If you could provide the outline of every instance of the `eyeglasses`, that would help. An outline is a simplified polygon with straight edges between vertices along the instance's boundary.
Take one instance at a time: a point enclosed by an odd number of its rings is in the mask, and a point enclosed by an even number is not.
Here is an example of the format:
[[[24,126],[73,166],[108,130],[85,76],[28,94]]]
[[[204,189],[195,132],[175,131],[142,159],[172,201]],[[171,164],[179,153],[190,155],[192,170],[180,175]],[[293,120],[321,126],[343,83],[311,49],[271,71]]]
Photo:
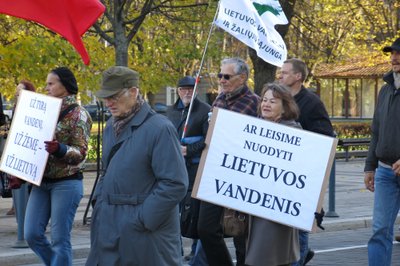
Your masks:
[[[115,103],[116,102],[129,90],[127,89],[123,89],[122,91],[118,93],[108,97],[102,98],[103,101],[107,101]]]
[[[229,74],[225,74],[219,73],[217,76],[220,80],[222,77],[226,80],[230,80],[231,78],[235,76],[239,75],[241,74],[232,74],[234,75]]]
[[[179,87],[179,90],[182,91],[193,91],[194,89],[194,87]]]

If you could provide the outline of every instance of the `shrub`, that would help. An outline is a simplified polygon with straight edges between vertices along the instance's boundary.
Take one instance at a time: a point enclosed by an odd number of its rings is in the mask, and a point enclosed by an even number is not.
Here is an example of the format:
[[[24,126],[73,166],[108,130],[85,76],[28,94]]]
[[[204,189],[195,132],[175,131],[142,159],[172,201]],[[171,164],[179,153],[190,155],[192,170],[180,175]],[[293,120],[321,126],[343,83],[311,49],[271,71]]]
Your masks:
[[[364,122],[355,122],[345,121],[347,122],[340,121],[336,121],[332,123],[335,131],[337,135],[337,138],[341,139],[350,138],[370,138],[371,136],[371,123],[370,121]]]
[[[332,121],[332,124],[335,131],[338,139],[353,138],[371,138],[371,121],[345,121]],[[88,145],[88,149],[87,162],[97,162],[97,134],[93,133],[90,138],[89,144]],[[361,146],[357,147],[350,147],[349,150],[366,150],[369,148],[366,146]],[[342,151],[345,149],[342,147],[338,147],[336,151]],[[101,145],[100,146],[100,156],[101,154]],[[99,142],[101,143],[101,138]]]
[[[371,138],[371,121],[333,121],[332,124],[335,131],[338,139],[361,138]],[[355,150],[368,150],[368,146],[366,145],[364,146],[360,146],[348,147],[349,152],[350,151]],[[336,151],[343,151],[346,150],[342,147],[338,146]]]
[[[96,162],[97,160],[97,148],[98,146],[97,135],[92,134],[90,137],[90,139],[88,145],[88,151],[86,161],[89,162]],[[100,144],[100,155],[101,157],[101,146]],[[101,137],[100,139],[100,143],[101,143]]]

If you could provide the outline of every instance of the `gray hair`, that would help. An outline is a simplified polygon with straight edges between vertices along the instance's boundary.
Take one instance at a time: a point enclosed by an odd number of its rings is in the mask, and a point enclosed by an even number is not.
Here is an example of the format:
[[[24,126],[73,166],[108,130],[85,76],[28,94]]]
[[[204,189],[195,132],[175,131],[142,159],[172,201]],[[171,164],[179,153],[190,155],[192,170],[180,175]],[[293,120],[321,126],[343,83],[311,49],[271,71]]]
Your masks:
[[[221,61],[221,65],[234,64],[234,70],[235,74],[240,74],[245,73],[247,78],[246,77],[246,81],[249,76],[250,70],[248,65],[243,59],[235,57],[236,58],[226,58]]]

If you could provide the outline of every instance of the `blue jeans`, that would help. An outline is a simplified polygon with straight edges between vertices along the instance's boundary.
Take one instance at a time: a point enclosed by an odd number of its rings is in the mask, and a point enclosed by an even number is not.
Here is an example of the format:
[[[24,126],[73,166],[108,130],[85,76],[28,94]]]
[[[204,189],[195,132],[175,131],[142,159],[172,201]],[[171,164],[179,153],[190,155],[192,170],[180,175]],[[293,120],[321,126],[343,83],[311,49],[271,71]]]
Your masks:
[[[191,253],[194,254],[195,254],[198,241],[198,239],[193,239],[192,242],[191,249]]]
[[[76,211],[83,194],[83,185],[82,180],[65,180],[52,183],[48,182],[43,182],[40,187],[34,186],[29,197],[28,203],[25,216],[25,223],[24,228],[25,238],[30,248],[40,257],[44,264],[49,266],[72,265],[72,251],[70,239],[70,235]],[[51,244],[46,237],[44,233],[51,217],[50,231],[51,237]]]
[[[292,263],[292,266],[303,266],[304,262],[305,262],[305,258],[309,250],[308,245],[309,236],[309,232],[301,230],[299,230],[299,235],[300,253],[300,258],[298,262]]]
[[[208,266],[207,258],[203,248],[200,240],[197,241],[196,250],[193,257],[192,258],[189,263],[189,265],[194,266]]]
[[[375,188],[373,218],[373,234],[368,243],[368,252],[369,266],[387,266],[391,265],[394,223],[400,207],[400,177],[396,176],[392,169],[379,166],[375,174],[374,182]]]

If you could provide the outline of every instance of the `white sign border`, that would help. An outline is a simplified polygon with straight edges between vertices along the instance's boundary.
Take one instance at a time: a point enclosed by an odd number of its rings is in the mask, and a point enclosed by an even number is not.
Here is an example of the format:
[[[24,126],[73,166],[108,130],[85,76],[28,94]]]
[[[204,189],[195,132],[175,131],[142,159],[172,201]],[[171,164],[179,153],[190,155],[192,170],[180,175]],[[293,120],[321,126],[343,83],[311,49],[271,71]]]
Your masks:
[[[216,203],[211,200],[206,198],[202,198],[198,197],[199,189],[201,185],[201,180],[204,173],[204,167],[206,163],[210,147],[210,143],[212,143],[213,134],[216,124],[218,117],[219,112],[234,112],[222,109],[214,108],[205,142],[206,143],[206,147],[203,151],[200,162],[194,185],[192,193],[192,197],[218,205],[244,212],[248,212],[248,210],[244,210],[232,205],[226,204],[221,204],[221,202]],[[332,138],[332,146],[329,155],[329,159],[326,165],[325,173],[323,181],[322,181],[319,195],[315,211],[321,210],[323,204],[323,200],[329,180],[330,172],[335,156],[336,151],[337,139]],[[316,223],[313,218],[311,226],[299,226],[291,224],[287,224],[285,225],[296,227],[303,230],[310,231],[316,231]],[[319,134],[307,131],[307,134]],[[285,222],[273,220],[280,223],[285,224]],[[260,218],[266,219],[266,217],[262,217]]]
[[[46,127],[45,135],[51,137],[45,137],[39,140],[41,142],[40,145],[44,145],[43,141],[52,139],[58,122],[58,118],[60,111],[62,103],[62,99],[59,98],[25,90],[21,90],[16,107],[14,111],[12,122],[10,128],[3,152],[1,155],[0,166],[0,170],[11,175],[13,175],[21,179],[31,183],[35,185],[40,186],[47,163],[49,153],[43,149],[41,152],[43,156],[40,158],[43,160],[38,160],[42,167],[40,167],[41,171],[36,175],[39,177],[34,180],[28,176],[20,175],[5,165],[6,157],[15,146],[12,142],[13,137],[15,136],[14,132],[20,127],[25,114],[24,107],[21,103],[25,98],[30,97],[34,97],[39,98],[46,99],[53,102],[51,110],[45,112],[51,112],[52,116],[49,122],[49,117],[43,117],[50,126]]]

